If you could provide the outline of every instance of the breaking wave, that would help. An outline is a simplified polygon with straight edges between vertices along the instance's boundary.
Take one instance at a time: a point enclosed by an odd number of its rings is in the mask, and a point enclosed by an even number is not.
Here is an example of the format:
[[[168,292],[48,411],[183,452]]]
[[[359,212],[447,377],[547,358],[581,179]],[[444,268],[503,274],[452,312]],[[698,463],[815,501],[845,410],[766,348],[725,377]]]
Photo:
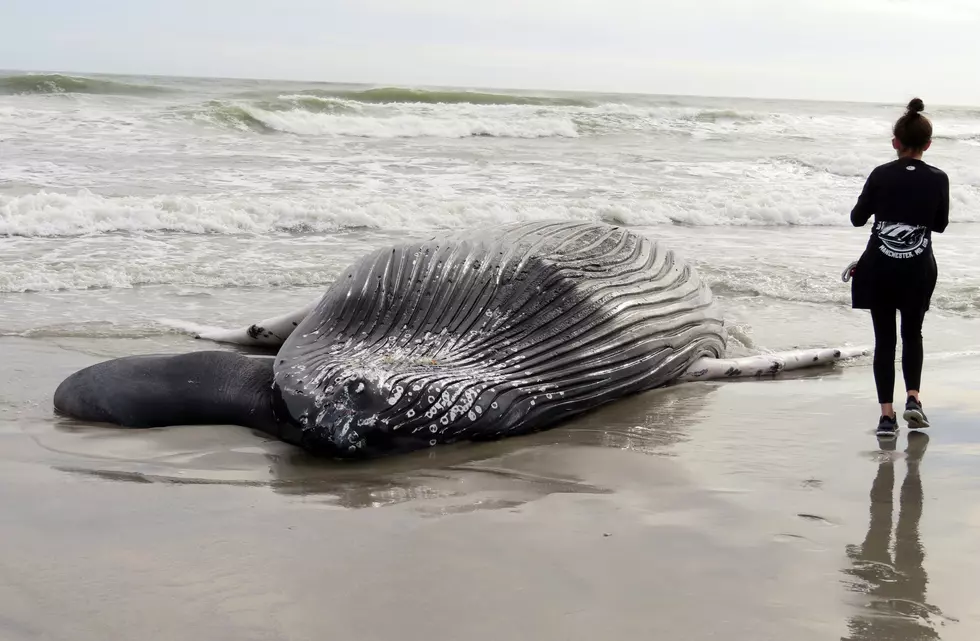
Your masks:
[[[958,142],[973,145],[980,145],[980,133],[965,133],[963,134],[942,134],[934,135],[934,139],[946,141]]]
[[[146,338],[181,333],[179,329],[159,323],[121,324],[105,321],[82,322],[46,325],[16,330],[0,329],[0,337],[39,338],[104,338],[133,339]],[[51,291],[57,291],[54,287]]]
[[[364,103],[380,104],[393,103],[454,104],[493,105],[567,106],[588,106],[593,104],[586,100],[564,97],[485,93],[473,91],[447,90],[443,91],[396,87],[384,87],[358,91],[310,89],[299,93],[318,97],[335,98]]]
[[[839,153],[813,153],[797,156],[786,155],[775,157],[776,161],[813,174],[827,174],[844,178],[864,180],[876,166],[891,161],[888,157],[877,154],[849,152]],[[951,197],[971,207],[980,204],[980,196],[977,192],[980,187],[980,168],[972,165],[949,165],[939,163],[949,176],[951,183]]]
[[[760,119],[756,115],[743,113],[733,110],[721,110],[705,109],[696,111],[690,118],[695,121],[702,122],[722,122],[726,121],[737,122],[756,122]]]
[[[156,262],[134,262],[99,265],[81,265],[70,269],[44,264],[36,267],[12,270],[0,276],[0,293],[28,293],[118,289],[128,289],[150,286],[179,285],[206,288],[266,287],[268,288],[301,287],[331,282],[337,269],[319,268],[270,270],[263,265],[246,266],[236,263],[226,266],[204,265],[168,265],[165,260],[157,255]],[[71,334],[59,334],[67,338]]]
[[[512,138],[574,137],[579,135],[573,120],[559,115],[518,118],[509,118],[505,115],[483,114],[438,115],[405,113],[388,115],[374,115],[360,114],[352,104],[318,98],[295,95],[253,104],[236,104],[214,101],[192,115],[196,120],[237,130],[264,133],[282,133],[306,136],[345,136],[375,138],[403,138],[426,137],[461,138],[477,136]]]
[[[596,220],[629,225],[741,226],[764,227],[797,226],[848,226],[842,202],[801,201],[790,194],[747,194],[735,199],[727,193],[707,193],[696,203],[592,197],[569,199],[510,199],[489,194],[481,197],[435,199],[423,193],[400,196],[344,196],[312,193],[272,196],[240,195],[213,195],[104,196],[83,190],[72,194],[42,191],[18,196],[0,195],[0,237],[70,237],[96,234],[174,232],[192,234],[326,233],[349,229],[440,229],[553,218],[579,220]],[[980,222],[980,193],[971,188],[952,190],[956,222]]]
[[[135,84],[120,81],[58,74],[24,74],[0,77],[0,95],[47,94],[72,94],[133,95],[145,95],[166,93],[170,90],[158,86]]]
[[[475,136],[523,138],[574,137],[648,131],[679,133],[689,135],[736,135],[747,127],[763,132],[783,132],[794,128],[797,123],[781,121],[778,116],[725,110],[667,107],[640,107],[622,104],[604,104],[593,106],[535,106],[502,101],[496,102],[466,103],[461,100],[451,104],[370,103],[357,100],[364,93],[338,92],[330,96],[304,92],[250,100],[213,100],[192,108],[183,108],[183,115],[200,122],[245,132],[284,133],[305,136],[347,136],[377,138],[427,137],[462,138]]]

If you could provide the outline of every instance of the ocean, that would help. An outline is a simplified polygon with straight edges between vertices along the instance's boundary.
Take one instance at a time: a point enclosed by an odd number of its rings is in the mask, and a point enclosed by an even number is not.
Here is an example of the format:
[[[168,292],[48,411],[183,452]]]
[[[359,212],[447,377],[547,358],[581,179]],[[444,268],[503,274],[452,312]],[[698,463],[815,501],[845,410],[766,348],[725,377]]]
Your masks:
[[[937,135],[925,158],[951,176],[951,225],[933,240],[941,276],[925,326],[924,400],[934,441],[919,473],[929,436],[903,432],[890,449],[873,438],[878,413],[869,358],[775,380],[679,385],[626,399],[541,434],[476,445],[459,444],[357,466],[312,459],[267,436],[226,425],[127,430],[81,424],[53,415],[50,398],[61,380],[84,366],[127,354],[218,348],[190,336],[193,325],[240,327],[317,299],[344,267],[375,247],[467,227],[551,218],[601,221],[628,226],[672,248],[703,273],[726,317],[732,354],[874,342],[868,312],[853,309],[841,273],[863,250],[871,228],[853,229],[848,215],[871,169],[894,158],[889,131],[904,105],[147,77],[0,73],[0,486],[0,569],[0,638],[280,639],[338,635],[364,639],[495,639],[533,634],[540,639],[649,638],[974,639],[980,607],[967,578],[980,572],[976,543],[980,333],[980,110],[926,105]],[[899,512],[892,560],[892,494]]]
[[[734,352],[871,341],[866,314],[849,310],[849,288],[839,274],[861,252],[869,230],[850,227],[848,214],[871,168],[892,158],[890,127],[902,108],[889,105],[605,94],[410,88],[267,81],[8,73],[0,77],[0,335],[44,338],[177,336],[183,323],[236,326],[303,304],[319,295],[343,266],[380,244],[437,235],[449,229],[548,218],[598,220],[635,227],[672,247],[702,270],[732,320]],[[927,345],[944,352],[980,348],[976,323],[980,309],[980,109],[931,107],[937,140],[925,159],[946,170],[951,180],[951,226],[935,243],[941,273],[932,316],[926,324]]]

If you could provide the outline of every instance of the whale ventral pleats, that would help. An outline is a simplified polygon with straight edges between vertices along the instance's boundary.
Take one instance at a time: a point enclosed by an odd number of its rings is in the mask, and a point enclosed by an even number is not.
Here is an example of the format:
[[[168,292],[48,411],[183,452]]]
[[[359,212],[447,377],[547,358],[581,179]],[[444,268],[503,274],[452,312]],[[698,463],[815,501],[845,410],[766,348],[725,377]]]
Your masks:
[[[362,456],[415,449],[462,439],[486,439],[534,431],[622,396],[668,383],[699,357],[722,355],[726,339],[721,320],[714,312],[710,291],[693,269],[651,238],[617,227],[597,223],[535,222],[465,232],[431,241],[384,247],[354,263],[285,342],[275,366],[275,380],[290,414],[305,436],[341,456]]]

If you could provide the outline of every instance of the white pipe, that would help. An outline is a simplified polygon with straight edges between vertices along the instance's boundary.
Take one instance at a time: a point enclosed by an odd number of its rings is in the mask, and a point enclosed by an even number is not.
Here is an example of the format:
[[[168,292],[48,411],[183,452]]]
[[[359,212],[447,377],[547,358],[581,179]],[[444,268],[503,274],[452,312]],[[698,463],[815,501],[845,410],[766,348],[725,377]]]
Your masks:
[[[281,346],[300,322],[304,320],[320,302],[319,298],[302,308],[279,316],[262,320],[247,327],[234,329],[189,326],[185,324],[185,329],[190,329],[196,338],[223,343],[229,343],[248,346]]]
[[[729,359],[702,358],[696,361],[679,377],[678,382],[745,377],[757,377],[785,371],[823,365],[845,359],[850,359],[869,354],[871,349],[862,347],[842,347],[790,351],[756,355],[741,358]]]

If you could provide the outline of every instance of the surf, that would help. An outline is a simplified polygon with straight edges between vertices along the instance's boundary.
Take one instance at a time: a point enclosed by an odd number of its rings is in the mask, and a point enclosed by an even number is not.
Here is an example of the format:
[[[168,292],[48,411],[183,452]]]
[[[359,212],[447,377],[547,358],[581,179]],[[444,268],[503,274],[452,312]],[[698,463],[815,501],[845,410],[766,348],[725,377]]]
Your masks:
[[[344,99],[357,102],[381,104],[394,103],[504,105],[555,106],[592,106],[593,102],[581,98],[482,92],[478,91],[448,89],[444,90],[436,90],[407,87],[379,87],[363,90],[345,90],[311,89],[301,92],[313,96]]]
[[[0,77],[0,95],[72,94],[127,95],[147,95],[169,93],[168,89],[156,85],[139,84],[117,80],[60,74],[20,74]]]

